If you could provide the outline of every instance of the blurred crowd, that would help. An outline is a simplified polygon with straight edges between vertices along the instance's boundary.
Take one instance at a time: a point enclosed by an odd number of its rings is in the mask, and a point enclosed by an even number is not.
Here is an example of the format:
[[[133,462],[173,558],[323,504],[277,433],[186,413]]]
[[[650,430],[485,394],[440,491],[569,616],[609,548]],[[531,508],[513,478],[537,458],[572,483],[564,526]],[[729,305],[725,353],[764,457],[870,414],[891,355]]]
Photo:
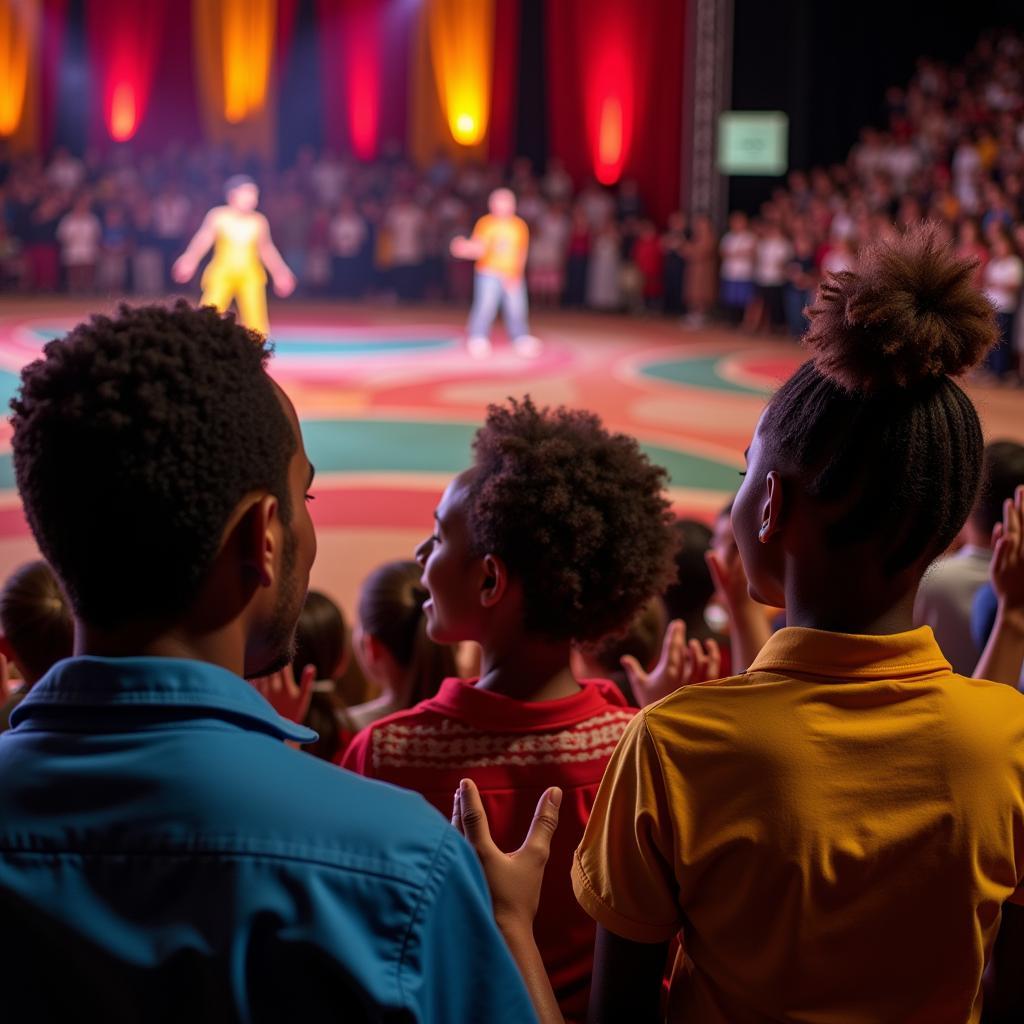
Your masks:
[[[556,158],[540,171],[528,158],[518,158],[507,168],[439,159],[421,170],[394,153],[371,165],[306,147],[283,169],[257,163],[244,168],[256,177],[278,247],[307,295],[468,303],[472,289],[472,267],[447,258],[450,240],[469,231],[492,189],[503,183],[512,187],[532,232],[527,277],[532,302],[605,311],[663,313],[698,327],[714,316],[748,331],[803,333],[805,308],[822,276],[849,268],[860,245],[924,218],[936,219],[956,250],[978,259],[977,282],[996,306],[1003,340],[987,361],[990,374],[1019,382],[1024,317],[1019,315],[1024,278],[1024,123],[1023,41],[1016,33],[984,35],[958,67],[922,57],[909,84],[888,89],[881,127],[866,127],[843,164],[792,171],[757,211],[733,211],[721,231],[704,211],[675,211],[661,223],[650,215],[636,182],[626,178],[613,188],[574,181]],[[172,287],[168,270],[209,207],[221,201],[223,182],[239,163],[223,150],[170,146],[162,155],[134,155],[127,147],[76,155],[59,148],[49,157],[0,158],[0,288],[18,291],[158,295]]]

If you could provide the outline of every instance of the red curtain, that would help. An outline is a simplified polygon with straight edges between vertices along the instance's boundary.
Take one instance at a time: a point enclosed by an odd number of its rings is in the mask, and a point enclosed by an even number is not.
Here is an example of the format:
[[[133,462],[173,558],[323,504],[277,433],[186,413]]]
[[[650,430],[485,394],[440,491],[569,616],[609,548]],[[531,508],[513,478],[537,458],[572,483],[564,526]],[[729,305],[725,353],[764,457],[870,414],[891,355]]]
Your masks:
[[[372,0],[318,0],[319,33],[325,126],[325,140],[334,149],[350,148],[360,160],[373,160],[377,155],[380,143],[380,120],[383,79],[383,34],[385,13],[381,4]]]
[[[102,119],[103,138],[122,143],[134,138],[146,114],[169,7],[169,0],[91,0],[86,5],[86,29],[92,65],[98,87],[99,113]]]
[[[493,66],[488,152],[490,159],[506,164],[514,155],[519,46],[520,18],[520,0],[496,0],[495,9]]]
[[[67,13],[67,0],[45,0],[42,7],[40,81],[39,104],[39,122],[38,145],[41,152],[47,153],[52,149],[57,97],[57,78],[62,57]]]
[[[646,0],[642,3],[624,3],[620,0],[560,0],[547,5],[547,56],[550,147],[578,181],[592,176],[606,184],[616,184],[623,176],[637,179],[651,212],[660,219],[678,205],[680,165],[685,4],[682,0]]]

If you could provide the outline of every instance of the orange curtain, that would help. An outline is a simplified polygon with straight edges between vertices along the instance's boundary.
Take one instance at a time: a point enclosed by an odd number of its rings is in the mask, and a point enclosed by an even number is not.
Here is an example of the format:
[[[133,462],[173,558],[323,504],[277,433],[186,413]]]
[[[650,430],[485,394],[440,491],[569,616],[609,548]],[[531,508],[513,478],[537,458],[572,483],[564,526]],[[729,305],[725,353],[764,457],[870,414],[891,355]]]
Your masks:
[[[487,154],[487,142],[490,125],[495,39],[495,0],[424,0],[413,49],[413,72],[411,76],[410,152],[420,164],[429,163],[440,151],[456,159],[485,159]]]
[[[21,151],[33,148],[38,128],[37,119],[34,115],[37,104],[38,57],[40,49],[41,0],[0,0],[0,137],[8,141],[14,150]]]
[[[269,158],[273,155],[276,125],[274,97],[275,47],[278,25],[278,0],[193,0],[193,37],[201,113],[207,137],[213,142],[228,145],[240,154],[256,154]]]

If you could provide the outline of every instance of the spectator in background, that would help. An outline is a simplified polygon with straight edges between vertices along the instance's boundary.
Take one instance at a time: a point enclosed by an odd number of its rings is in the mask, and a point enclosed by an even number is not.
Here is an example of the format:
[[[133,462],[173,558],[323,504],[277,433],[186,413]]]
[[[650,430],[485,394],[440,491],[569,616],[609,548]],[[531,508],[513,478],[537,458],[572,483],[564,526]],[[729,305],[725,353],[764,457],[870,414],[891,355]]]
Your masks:
[[[399,299],[403,301],[416,301],[422,298],[425,251],[426,214],[423,208],[407,194],[402,194],[386,211],[383,224],[389,238],[390,246],[389,251],[392,282]]]
[[[41,198],[37,207],[28,215],[25,229],[27,242],[25,253],[27,284],[30,289],[46,292],[56,291],[60,284],[61,253],[58,238],[58,227],[64,215],[65,206],[59,195],[51,193]]]
[[[686,284],[686,303],[689,310],[687,321],[693,327],[702,326],[707,320],[714,305],[717,287],[717,244],[711,219],[705,213],[694,217],[691,239],[684,248],[684,257],[687,263]]]
[[[142,307],[80,325],[24,371],[12,423],[15,469],[28,520],[72,604],[80,656],[56,664],[15,710],[0,743],[0,957],[14,984],[4,993],[4,1015],[11,1020],[321,1020],[338,1016],[339,1006],[373,1019],[520,1022],[535,1016],[496,923],[475,855],[444,819],[408,793],[364,781],[287,746],[316,739],[308,729],[284,718],[245,679],[287,667],[316,545],[306,500],[313,475],[294,408],[266,372],[267,349],[229,316],[180,304],[173,309]],[[284,708],[301,704],[287,669],[264,689]],[[62,964],[60,985],[51,978],[54,962]]]
[[[97,287],[103,294],[122,295],[127,286],[129,253],[132,245],[132,234],[124,206],[109,203],[103,215],[101,250],[97,273]]]
[[[0,590],[0,657],[16,668],[22,681],[18,688],[0,696],[0,733],[8,728],[11,712],[55,663],[73,655],[74,626],[66,598],[50,567],[43,561],[33,561],[13,571]],[[2,683],[8,681],[5,664]]]
[[[589,274],[589,262],[592,242],[589,224],[585,213],[578,203],[573,209],[568,243],[567,260],[566,285],[564,305],[574,308],[582,307],[586,301],[587,282]]]
[[[312,665],[314,680],[310,693],[310,705],[303,718],[304,724],[318,735],[318,739],[304,747],[307,752],[326,761],[337,761],[354,734],[355,729],[336,690],[336,680],[345,673],[351,654],[347,627],[341,610],[328,596],[311,589],[307,594],[296,628],[294,656],[292,660],[293,677],[298,680]]]
[[[817,282],[815,271],[815,247],[813,237],[805,227],[799,226],[794,233],[792,255],[786,267],[786,280],[783,296],[787,327],[794,337],[803,336],[808,324],[804,311],[813,297]]]
[[[93,212],[90,197],[83,193],[77,198],[70,211],[63,216],[57,226],[57,240],[60,246],[61,262],[66,272],[69,291],[73,294],[86,294],[94,290],[102,236],[102,227],[99,220]]]
[[[174,262],[185,246],[192,226],[193,214],[192,204],[176,180],[172,179],[166,183],[154,199],[152,208],[153,234],[159,245],[163,256],[163,267],[165,286],[171,282],[171,269]]]
[[[999,329],[999,340],[990,352],[986,364],[987,369],[998,379],[1006,376],[1010,372],[1013,350],[1014,320],[1019,303],[1024,282],[1024,264],[1016,252],[1010,239],[1001,227],[996,227],[989,234],[991,257],[985,267],[983,277],[985,293],[996,309],[996,316]]]
[[[972,675],[981,652],[971,636],[971,615],[976,592],[988,581],[992,552],[992,530],[1002,519],[1004,501],[1013,497],[1016,488],[1024,483],[1024,445],[1001,439],[985,446],[978,497],[964,528],[965,544],[955,554],[940,558],[932,565],[922,580],[914,607],[914,624],[930,626],[942,651],[957,673]]]
[[[155,233],[152,204],[144,197],[133,203],[131,217],[131,229],[134,242],[131,257],[131,270],[132,288],[135,293],[146,296],[156,296],[163,291],[163,257],[160,246],[160,240]]]
[[[754,267],[758,243],[757,235],[750,229],[747,215],[741,211],[733,211],[729,217],[729,225],[719,244],[720,268],[720,281],[719,300],[730,322],[735,325],[748,322],[747,312],[751,307],[755,298]]]
[[[632,257],[642,277],[642,296],[644,308],[650,312],[660,306],[663,292],[663,271],[664,255],[661,241],[654,223],[649,220],[644,220],[639,223],[637,237],[634,243]]]
[[[661,243],[664,254],[662,266],[663,270],[663,311],[668,316],[679,316],[684,312],[683,297],[683,288],[685,273],[684,249],[687,238],[687,225],[685,213],[676,211],[669,215],[665,232],[661,235]]]
[[[567,251],[569,243],[570,223],[564,207],[560,202],[553,202],[546,207],[539,217],[533,232],[527,260],[527,278],[531,297],[541,306],[552,307],[558,304],[565,288]]]
[[[757,289],[760,314],[759,321],[753,325],[754,329],[775,331],[785,325],[784,287],[787,280],[787,269],[793,254],[793,247],[774,217],[765,221],[757,241],[755,256],[754,276]]]
[[[436,694],[444,680],[457,675],[454,650],[448,645],[436,643],[430,639],[424,605],[430,596],[422,583],[422,569],[416,561],[395,561],[380,566],[362,584],[358,604],[358,623],[354,639],[356,655],[367,678],[380,689],[378,698],[349,709],[348,716],[356,732],[393,713],[411,708]]]
[[[586,303],[588,308],[601,311],[619,311],[622,306],[621,275],[621,236],[614,221],[610,218],[595,230],[592,238],[587,266]]]

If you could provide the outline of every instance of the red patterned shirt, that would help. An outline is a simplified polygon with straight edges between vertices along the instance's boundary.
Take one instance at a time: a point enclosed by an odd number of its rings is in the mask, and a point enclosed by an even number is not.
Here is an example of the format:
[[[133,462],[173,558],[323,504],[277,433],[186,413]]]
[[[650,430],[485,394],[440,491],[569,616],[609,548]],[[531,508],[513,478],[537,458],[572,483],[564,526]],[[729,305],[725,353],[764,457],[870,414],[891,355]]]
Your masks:
[[[409,710],[383,718],[357,735],[344,757],[344,768],[420,792],[448,818],[460,778],[471,777],[479,787],[494,840],[501,849],[511,852],[522,843],[540,795],[546,787],[556,785],[564,791],[559,820],[544,881],[534,934],[566,1019],[583,1020],[589,995],[595,926],[574,898],[570,876],[573,853],[581,840],[605,767],[635,709],[623,706],[621,693],[606,681],[583,682],[579,693],[558,700],[526,702],[474,687],[472,680],[446,679],[437,695]]]

